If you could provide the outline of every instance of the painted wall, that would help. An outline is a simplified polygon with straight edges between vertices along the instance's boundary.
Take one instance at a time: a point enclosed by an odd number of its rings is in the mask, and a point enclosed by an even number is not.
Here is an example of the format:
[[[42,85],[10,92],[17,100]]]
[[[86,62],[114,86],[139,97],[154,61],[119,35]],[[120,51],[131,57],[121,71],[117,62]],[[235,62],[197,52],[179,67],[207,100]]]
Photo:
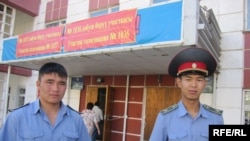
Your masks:
[[[34,17],[31,16],[21,12],[17,10],[16,11],[15,21],[14,24],[15,22],[14,28],[13,35],[16,36],[23,33],[30,31],[34,30],[33,29],[34,21]]]
[[[215,14],[222,32],[221,48],[220,67],[218,78],[217,88],[214,99],[214,105],[219,108],[224,110],[224,119],[226,124],[239,124],[243,123],[241,117],[242,111],[243,79],[244,49],[244,36],[243,32],[244,28],[244,0],[237,0],[237,2],[234,0],[202,0],[201,4],[206,6],[208,9],[212,8]]]

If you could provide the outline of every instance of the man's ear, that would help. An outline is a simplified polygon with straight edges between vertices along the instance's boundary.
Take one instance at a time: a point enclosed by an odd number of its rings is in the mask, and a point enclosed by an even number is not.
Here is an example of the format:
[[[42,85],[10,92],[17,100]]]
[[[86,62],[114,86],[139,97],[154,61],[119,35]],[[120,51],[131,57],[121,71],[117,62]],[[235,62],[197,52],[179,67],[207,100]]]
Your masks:
[[[40,80],[37,80],[36,82],[36,86],[39,87],[40,85]]]
[[[176,81],[176,84],[179,88],[181,84],[181,79],[182,78],[178,77],[174,80]]]

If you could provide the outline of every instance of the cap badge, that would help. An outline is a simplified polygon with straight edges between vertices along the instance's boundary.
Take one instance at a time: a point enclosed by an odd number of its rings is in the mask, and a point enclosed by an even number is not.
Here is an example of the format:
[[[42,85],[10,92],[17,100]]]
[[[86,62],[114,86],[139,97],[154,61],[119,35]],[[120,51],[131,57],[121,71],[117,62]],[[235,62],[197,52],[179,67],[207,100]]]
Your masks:
[[[197,68],[197,64],[196,63],[192,63],[192,68],[195,68],[193,69]]]

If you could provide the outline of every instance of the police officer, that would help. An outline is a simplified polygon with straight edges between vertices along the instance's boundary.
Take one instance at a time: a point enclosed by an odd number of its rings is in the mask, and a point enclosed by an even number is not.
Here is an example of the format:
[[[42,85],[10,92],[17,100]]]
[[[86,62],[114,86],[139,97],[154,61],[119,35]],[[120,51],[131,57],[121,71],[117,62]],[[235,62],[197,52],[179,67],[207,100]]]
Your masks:
[[[60,64],[51,62],[45,64],[40,68],[38,78],[36,85],[38,89],[39,94],[39,98],[33,102],[32,102],[10,112],[3,126],[0,130],[0,141],[22,141],[26,140],[47,141],[90,141],[90,137],[87,132],[87,130],[79,113],[68,106],[63,104],[62,99],[65,93],[67,86],[67,72],[64,67]]]
[[[222,115],[222,111],[201,103],[199,99],[201,94],[207,83],[206,77],[210,76],[216,71],[217,63],[213,56],[206,50],[201,48],[195,47],[190,47],[185,49],[180,52],[174,57],[170,63],[168,72],[170,76],[176,77],[176,82],[177,86],[181,89],[181,99],[178,103],[167,108],[161,111],[158,115],[156,119],[154,127],[151,135],[149,141],[170,141],[174,140],[183,141],[208,141],[209,129],[209,124],[225,124]]]

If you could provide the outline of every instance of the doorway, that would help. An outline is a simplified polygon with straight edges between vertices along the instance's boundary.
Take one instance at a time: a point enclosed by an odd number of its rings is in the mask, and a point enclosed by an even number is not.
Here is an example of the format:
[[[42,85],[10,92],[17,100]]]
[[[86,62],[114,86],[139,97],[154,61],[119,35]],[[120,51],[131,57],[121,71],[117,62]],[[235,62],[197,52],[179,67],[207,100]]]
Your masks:
[[[87,86],[86,98],[86,102],[85,103],[91,102],[95,103],[98,100],[100,103],[100,107],[103,111],[103,115],[104,119],[100,124],[101,135],[97,137],[97,140],[106,141],[110,141],[111,139],[111,120],[112,114],[113,108],[112,110],[113,97],[114,91],[112,87],[106,86]]]
[[[102,110],[103,114],[105,110],[106,98],[106,87],[104,88],[98,88],[97,101],[101,102],[100,103],[100,104],[99,108]],[[95,138],[99,141],[102,141],[103,130],[104,124],[104,120],[102,120],[99,122],[99,126],[101,134],[102,135],[97,135],[97,138]],[[103,116],[104,118],[104,113]]]

